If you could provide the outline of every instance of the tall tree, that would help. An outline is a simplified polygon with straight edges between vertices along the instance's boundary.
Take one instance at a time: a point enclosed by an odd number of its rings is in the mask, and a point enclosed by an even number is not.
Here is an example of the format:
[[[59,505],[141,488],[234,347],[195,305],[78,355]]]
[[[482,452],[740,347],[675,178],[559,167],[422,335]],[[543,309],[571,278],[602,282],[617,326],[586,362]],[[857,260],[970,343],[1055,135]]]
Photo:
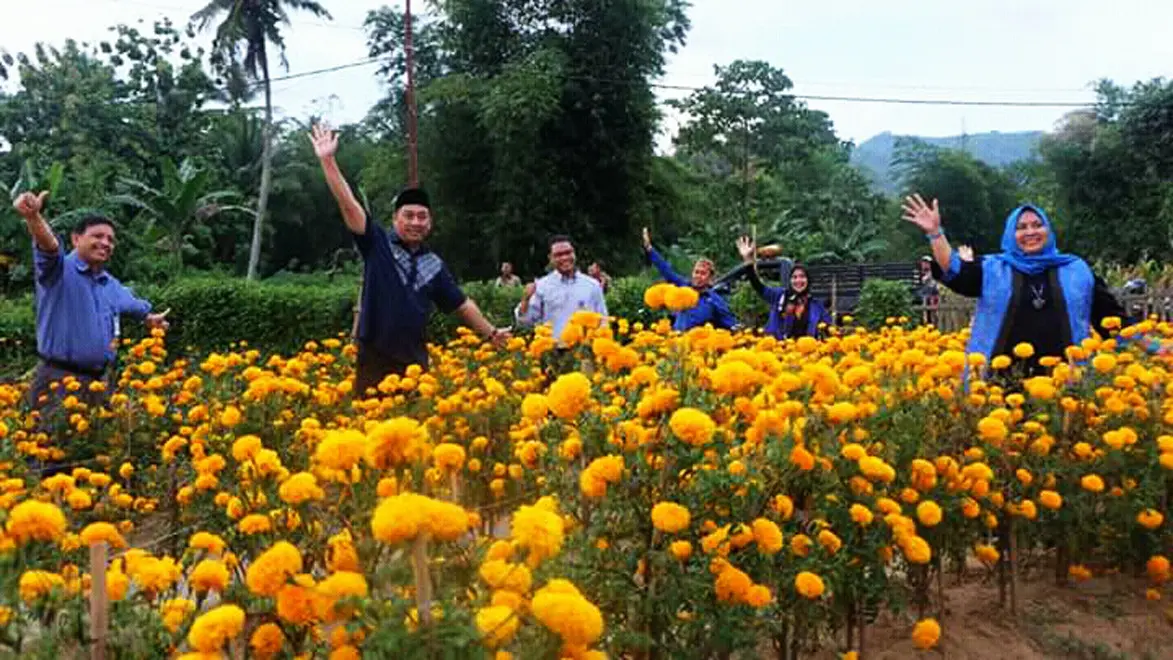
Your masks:
[[[222,20],[216,29],[215,45],[221,57],[217,62],[223,67],[239,62],[253,79],[261,81],[265,96],[265,117],[261,179],[249,256],[247,275],[250,280],[257,277],[265,218],[272,181],[273,139],[272,105],[268,48],[270,44],[279,50],[282,67],[288,68],[281,28],[289,25],[288,9],[306,11],[316,16],[331,19],[330,15],[321,4],[312,0],[211,0],[205,7],[192,16],[202,30],[223,15]]]

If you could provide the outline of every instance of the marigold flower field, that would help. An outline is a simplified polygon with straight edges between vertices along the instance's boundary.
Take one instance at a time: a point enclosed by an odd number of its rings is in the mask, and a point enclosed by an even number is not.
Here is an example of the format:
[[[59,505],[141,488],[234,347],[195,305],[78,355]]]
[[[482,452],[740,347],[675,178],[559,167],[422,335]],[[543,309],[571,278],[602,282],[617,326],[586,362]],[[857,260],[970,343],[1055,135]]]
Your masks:
[[[673,335],[665,321],[647,329],[580,313],[568,334],[580,369],[549,378],[542,369],[556,342],[542,334],[497,352],[467,334],[435,350],[432,370],[384,380],[380,397],[360,400],[350,393],[354,348],[337,338],[308,342],[296,356],[267,355],[247,347],[191,359],[171,357],[162,334],[125,347],[107,412],[88,411],[76,395],[43,421],[23,413],[20,385],[0,386],[0,648],[39,657],[80,655],[88,644],[89,545],[109,544],[110,657],[488,658],[717,657],[799,657],[826,648],[855,657],[866,627],[883,609],[901,613],[916,649],[937,648],[951,623],[940,607],[939,579],[975,561],[985,565],[1011,608],[1024,559],[1049,566],[1047,579],[1077,581],[1113,571],[1146,576],[1154,601],[1171,576],[1168,501],[1173,471],[1173,401],[1168,360],[1110,338],[1088,341],[1049,363],[1054,375],[1018,382],[1002,358],[991,361],[1009,389],[976,379],[984,360],[964,354],[964,336],[890,326],[876,332],[841,327],[828,340],[788,342],[706,329]],[[31,459],[60,463],[63,471],[38,481],[25,470]],[[1173,335],[1173,328],[1150,321],[1122,334]],[[688,296],[661,289],[650,302],[687,307]]]

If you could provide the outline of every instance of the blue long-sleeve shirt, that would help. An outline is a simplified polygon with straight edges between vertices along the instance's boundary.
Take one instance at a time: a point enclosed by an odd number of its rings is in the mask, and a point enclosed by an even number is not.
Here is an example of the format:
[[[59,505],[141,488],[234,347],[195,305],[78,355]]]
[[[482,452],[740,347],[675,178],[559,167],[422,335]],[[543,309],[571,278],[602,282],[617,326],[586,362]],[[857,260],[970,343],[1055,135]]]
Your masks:
[[[818,326],[823,325],[828,327],[834,323],[829,312],[821,302],[812,297],[808,297],[807,310],[807,327],[795,326],[796,319],[793,314],[785,314],[787,288],[783,287],[773,287],[764,284],[754,269],[748,271],[748,281],[755,290],[771,307],[764,333],[779,339],[783,339],[807,336],[818,338],[821,334]]]
[[[699,299],[695,308],[678,312],[673,323],[673,330],[684,331],[710,323],[716,328],[732,329],[738,327],[739,323],[723,296],[710,289],[698,289]],[[648,250],[648,256],[654,266],[664,279],[675,286],[692,286],[689,282],[674,271],[671,265],[653,248]]]
[[[74,364],[87,369],[101,370],[115,358],[114,340],[119,334],[119,316],[124,314],[139,319],[145,318],[151,311],[151,303],[138,298],[105,269],[95,272],[73,251],[65,254],[62,242],[55,253],[44,252],[34,245],[35,285],[38,353],[43,357]]]

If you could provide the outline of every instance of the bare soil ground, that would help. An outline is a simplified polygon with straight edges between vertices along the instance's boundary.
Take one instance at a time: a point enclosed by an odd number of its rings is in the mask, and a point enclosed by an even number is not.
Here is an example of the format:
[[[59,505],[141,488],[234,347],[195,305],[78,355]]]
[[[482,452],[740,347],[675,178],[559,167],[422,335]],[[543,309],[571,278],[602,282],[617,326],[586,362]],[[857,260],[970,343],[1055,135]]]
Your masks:
[[[1173,607],[1171,600],[1146,601],[1144,580],[1120,576],[1105,577],[1062,587],[1043,577],[1019,583],[1018,616],[999,606],[997,582],[971,574],[962,585],[946,588],[941,640],[937,648],[928,652],[916,651],[909,636],[914,619],[910,613],[899,617],[885,612],[874,624],[867,627],[863,659],[880,660],[947,658],[951,660],[1037,660],[1048,659],[1093,660],[1173,660],[1173,628],[1165,612]],[[838,653],[829,650],[818,656],[820,660],[838,658]]]

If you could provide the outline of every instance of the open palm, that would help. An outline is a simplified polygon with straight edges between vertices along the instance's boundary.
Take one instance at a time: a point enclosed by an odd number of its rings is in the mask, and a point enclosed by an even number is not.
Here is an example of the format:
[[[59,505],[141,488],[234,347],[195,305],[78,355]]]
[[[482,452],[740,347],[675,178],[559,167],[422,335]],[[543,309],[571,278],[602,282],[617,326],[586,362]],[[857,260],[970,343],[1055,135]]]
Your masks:
[[[315,124],[312,129],[311,136],[311,141],[313,145],[316,156],[320,159],[333,157],[336,153],[338,145],[338,137],[336,133],[319,124]]]
[[[939,210],[938,201],[934,198],[931,205],[927,204],[919,194],[906,197],[902,205],[903,219],[914,224],[927,234],[934,233],[940,229],[941,221]]]

